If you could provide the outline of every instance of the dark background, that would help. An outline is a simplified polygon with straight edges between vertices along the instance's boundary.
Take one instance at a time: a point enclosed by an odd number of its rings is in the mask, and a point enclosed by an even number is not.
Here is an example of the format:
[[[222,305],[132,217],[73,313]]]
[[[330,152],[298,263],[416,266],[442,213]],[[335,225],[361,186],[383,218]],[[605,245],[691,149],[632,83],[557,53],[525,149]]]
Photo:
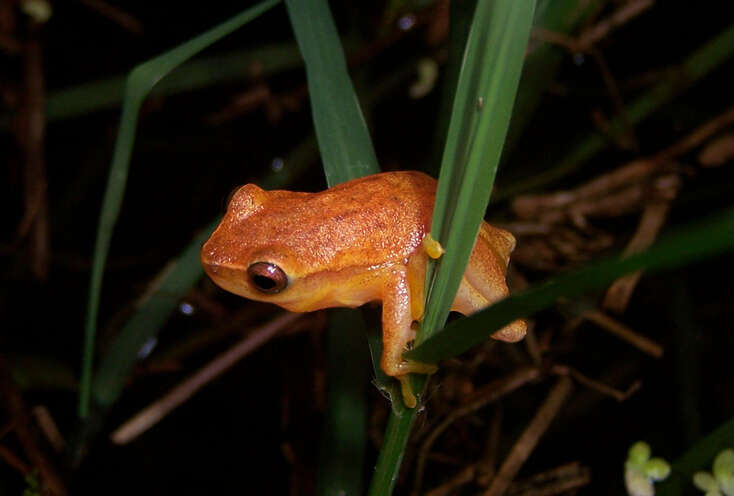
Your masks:
[[[73,470],[59,458],[74,494],[178,494],[222,491],[267,494],[311,494],[313,487],[324,403],[324,317],[308,320],[308,329],[275,338],[132,443],[121,448],[106,441],[110,431],[238,339],[234,333],[199,347],[181,359],[166,360],[158,354],[175,348],[182,340],[222,325],[246,305],[253,306],[252,326],[270,319],[276,310],[220,292],[207,280],[200,283],[189,299],[195,314],[173,316],[161,333],[156,351],[137,368],[127,390],[109,414],[81,466]],[[622,468],[627,448],[638,439],[648,440],[655,454],[672,460],[690,448],[695,440],[733,416],[732,258],[729,254],[673,271],[644,277],[620,321],[665,347],[663,359],[653,359],[588,323],[564,333],[575,311],[565,306],[538,314],[534,327],[541,338],[550,332],[547,360],[565,364],[622,390],[640,379],[642,388],[623,403],[579,386],[521,471],[523,477],[575,460],[591,468],[592,482],[579,494],[623,494]],[[124,205],[114,234],[103,290],[98,348],[101,355],[152,278],[210,221],[222,213],[227,196],[234,187],[267,175],[275,158],[285,159],[313,130],[301,67],[254,79],[244,66],[242,80],[148,100],[141,114]],[[91,260],[98,217],[119,119],[119,107],[47,123],[44,150],[50,246],[47,275],[33,274],[29,237],[17,233],[24,210],[24,156],[15,124],[24,87],[23,54],[0,49],[1,116],[0,153],[5,163],[0,190],[1,253],[0,346],[28,404],[47,406],[65,437],[75,432],[78,375]],[[49,97],[60,89],[127,73],[136,64],[169,49],[242,10],[242,2],[125,2],[118,7],[141,23],[142,32],[132,31],[81,2],[58,1],[48,24],[33,29],[12,0],[3,0],[1,15],[15,18],[5,33],[23,43],[37,38],[42,48],[43,78]],[[648,88],[689,53],[733,21],[723,2],[659,2],[651,9],[598,43],[627,103]],[[497,188],[545,170],[574,148],[578,136],[594,127],[593,111],[613,116],[615,109],[592,59],[568,53],[525,132],[503,161]],[[382,1],[359,6],[332,5],[339,29],[365,57],[352,67],[361,96],[420,57],[446,61],[446,37],[430,34],[447,11],[437,4],[420,11],[407,3],[403,13],[417,12],[418,26],[400,36]],[[632,159],[658,152],[731,105],[734,62],[728,62],[633,129],[640,148],[630,151],[611,146],[572,175],[537,193],[573,187]],[[421,169],[431,164],[443,78],[425,98],[411,99],[406,93],[414,77],[409,71],[366,112],[382,170]],[[466,388],[482,385],[528,361],[503,344],[469,352],[466,362],[483,355],[485,364],[471,370],[452,360],[433,383],[432,401],[418,423],[425,428],[461,403],[461,393],[450,389],[457,380]],[[666,224],[666,231],[731,205],[732,162],[711,169],[696,169],[694,152],[677,159],[696,170],[685,177]],[[452,461],[430,460],[423,488],[435,487],[481,456],[494,406],[449,429],[433,449]],[[282,4],[205,52],[204,57],[294,39]],[[507,452],[548,391],[551,376],[502,400],[503,424],[500,454]],[[637,225],[639,211],[594,222],[614,239],[611,245],[589,259],[622,250]],[[370,437],[365,474],[371,472],[388,406],[377,390],[370,387]],[[317,155],[291,189],[314,191],[326,187]],[[573,259],[548,271],[518,263],[513,269],[530,284],[581,262]],[[0,461],[0,490],[18,494],[25,485],[19,473]],[[262,84],[271,94],[257,105],[238,109],[234,102]],[[509,224],[515,219],[507,202],[491,205],[487,218]],[[396,493],[407,494],[413,482],[410,452]],[[23,456],[13,434],[3,433],[0,443]],[[589,295],[578,306],[593,306],[599,295]],[[600,17],[613,11],[619,2],[608,2]],[[461,495],[481,490],[469,484]],[[10,420],[0,411],[0,427]],[[393,36],[383,48],[376,41]]]

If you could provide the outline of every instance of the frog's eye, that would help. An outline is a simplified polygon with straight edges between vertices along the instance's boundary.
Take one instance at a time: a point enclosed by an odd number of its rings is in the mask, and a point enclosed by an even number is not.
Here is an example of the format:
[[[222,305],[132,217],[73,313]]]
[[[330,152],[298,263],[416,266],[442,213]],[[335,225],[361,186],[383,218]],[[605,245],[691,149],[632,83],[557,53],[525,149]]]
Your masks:
[[[249,266],[247,272],[251,282],[260,291],[266,293],[279,293],[287,287],[288,283],[288,278],[282,269],[273,263],[263,262],[256,262]]]

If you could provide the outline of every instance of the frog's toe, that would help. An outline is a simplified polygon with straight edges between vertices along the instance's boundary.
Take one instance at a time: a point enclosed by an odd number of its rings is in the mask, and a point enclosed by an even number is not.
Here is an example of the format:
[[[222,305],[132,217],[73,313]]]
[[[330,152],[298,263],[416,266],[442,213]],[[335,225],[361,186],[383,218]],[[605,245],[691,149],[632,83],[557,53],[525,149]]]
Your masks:
[[[417,404],[417,399],[415,395],[412,390],[410,382],[409,375],[398,376],[397,378],[400,382],[403,401],[407,408],[415,408]]]
[[[519,341],[525,337],[527,330],[527,325],[525,321],[521,319],[518,319],[492,334],[492,338],[511,343]]]
[[[424,249],[428,256],[434,259],[437,259],[441,257],[445,251],[441,244],[436,240],[432,236],[430,232],[423,238],[423,245]]]
[[[400,365],[400,370],[401,374],[407,374],[411,373],[422,374],[434,374],[438,370],[438,366],[434,364],[430,364],[407,359],[402,361]]]

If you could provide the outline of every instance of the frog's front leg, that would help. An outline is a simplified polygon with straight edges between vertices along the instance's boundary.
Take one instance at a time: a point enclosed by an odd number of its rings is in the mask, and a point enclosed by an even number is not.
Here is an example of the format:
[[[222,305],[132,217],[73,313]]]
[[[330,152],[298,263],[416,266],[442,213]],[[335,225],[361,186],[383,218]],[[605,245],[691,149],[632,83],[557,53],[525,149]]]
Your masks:
[[[430,374],[437,370],[437,366],[403,359],[402,354],[406,349],[409,342],[415,338],[415,331],[410,327],[413,321],[411,309],[411,291],[407,267],[403,265],[397,265],[388,269],[389,273],[385,278],[383,289],[382,302],[383,353],[381,359],[381,368],[388,375],[400,380],[404,403],[410,408],[415,407],[417,402],[409,383],[408,374],[415,373]]]

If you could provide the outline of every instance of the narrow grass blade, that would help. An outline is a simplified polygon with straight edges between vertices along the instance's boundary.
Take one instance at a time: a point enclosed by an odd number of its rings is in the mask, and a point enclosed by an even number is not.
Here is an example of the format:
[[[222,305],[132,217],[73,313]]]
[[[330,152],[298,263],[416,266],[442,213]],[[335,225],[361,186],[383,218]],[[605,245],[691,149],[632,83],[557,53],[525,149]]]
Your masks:
[[[327,182],[330,187],[358,177],[379,172],[377,159],[352,81],[349,76],[342,46],[326,0],[285,0],[289,17],[305,63],[312,113]],[[359,342],[359,328],[366,329],[362,317],[352,309],[332,312],[333,323],[328,335],[327,358],[329,365],[329,408],[322,441],[322,461],[320,465],[318,495],[357,495],[363,492],[361,479],[366,441],[366,424],[367,408],[364,388],[368,370],[367,362],[357,359],[366,352],[356,349]]]
[[[266,0],[191,40],[158,57],[141,64],[131,71],[126,82],[122,115],[100,217],[94,253],[87,310],[83,354],[82,373],[78,416],[84,418],[88,415],[91,391],[94,345],[103,274],[113,230],[121,208],[140,106],[153,87],[165,76],[176,67],[199,52],[265,12],[277,4],[279,0]]]
[[[151,96],[172,95],[233,81],[241,81],[247,77],[243,69],[258,64],[258,77],[266,77],[273,74],[293,69],[302,64],[296,44],[292,42],[268,45],[246,50],[239,50],[190,61],[175,69],[151,91]],[[120,76],[81,84],[55,91],[49,94],[47,105],[47,114],[49,122],[57,121],[119,106],[123,96],[125,77]]]
[[[406,354],[413,359],[429,362],[434,362],[455,356],[488,339],[493,332],[517,318],[524,317],[553,305],[561,297],[572,298],[590,290],[603,287],[622,275],[644,269],[647,273],[679,266],[734,249],[734,208],[710,219],[700,221],[661,241],[647,251],[625,257],[615,257],[561,276],[505,299],[469,317],[457,320]]]
[[[725,449],[734,447],[734,417],[720,426],[710,434],[699,442],[672,464],[670,477],[664,481],[656,484],[655,493],[659,496],[680,496],[688,493],[692,487],[692,478],[694,473],[698,471],[710,471],[714,459],[718,453]]]
[[[343,49],[326,0],[286,0],[288,14],[306,66],[306,71],[313,118],[327,180],[329,187],[358,177],[379,172],[379,166],[353,85],[348,73]]]
[[[446,250],[435,272],[433,262],[429,266],[426,281],[427,299],[425,316],[417,340],[418,344],[443,326],[459,285],[488,202],[505,135],[508,127],[534,11],[535,1],[497,0],[477,3],[466,45],[442,162],[431,232]],[[391,413],[386,434],[369,491],[372,496],[391,494],[398,476],[400,465],[417,409]],[[425,377],[413,378],[413,391],[422,391],[426,381]]]
[[[463,59],[467,39],[476,5],[477,0],[455,0],[450,2],[449,21],[448,58],[443,71],[438,121],[433,141],[433,149],[431,162],[425,171],[435,177],[439,174],[442,156],[445,146],[455,94]]]
[[[360,313],[350,309],[333,309],[330,314],[331,320],[327,336],[328,378],[328,407],[326,415],[317,483],[316,494],[331,496],[363,494],[363,475],[367,426],[367,403],[366,390],[369,367],[366,343],[366,328]]]
[[[435,264],[429,264],[426,286],[427,296],[426,312],[417,342],[421,342],[438,330],[445,322],[466,266],[488,203],[509,122],[517,88],[534,11],[535,1],[498,0],[494,2],[478,2],[469,36],[461,74],[459,80],[441,168],[431,229],[432,236],[442,244],[447,253]]]

